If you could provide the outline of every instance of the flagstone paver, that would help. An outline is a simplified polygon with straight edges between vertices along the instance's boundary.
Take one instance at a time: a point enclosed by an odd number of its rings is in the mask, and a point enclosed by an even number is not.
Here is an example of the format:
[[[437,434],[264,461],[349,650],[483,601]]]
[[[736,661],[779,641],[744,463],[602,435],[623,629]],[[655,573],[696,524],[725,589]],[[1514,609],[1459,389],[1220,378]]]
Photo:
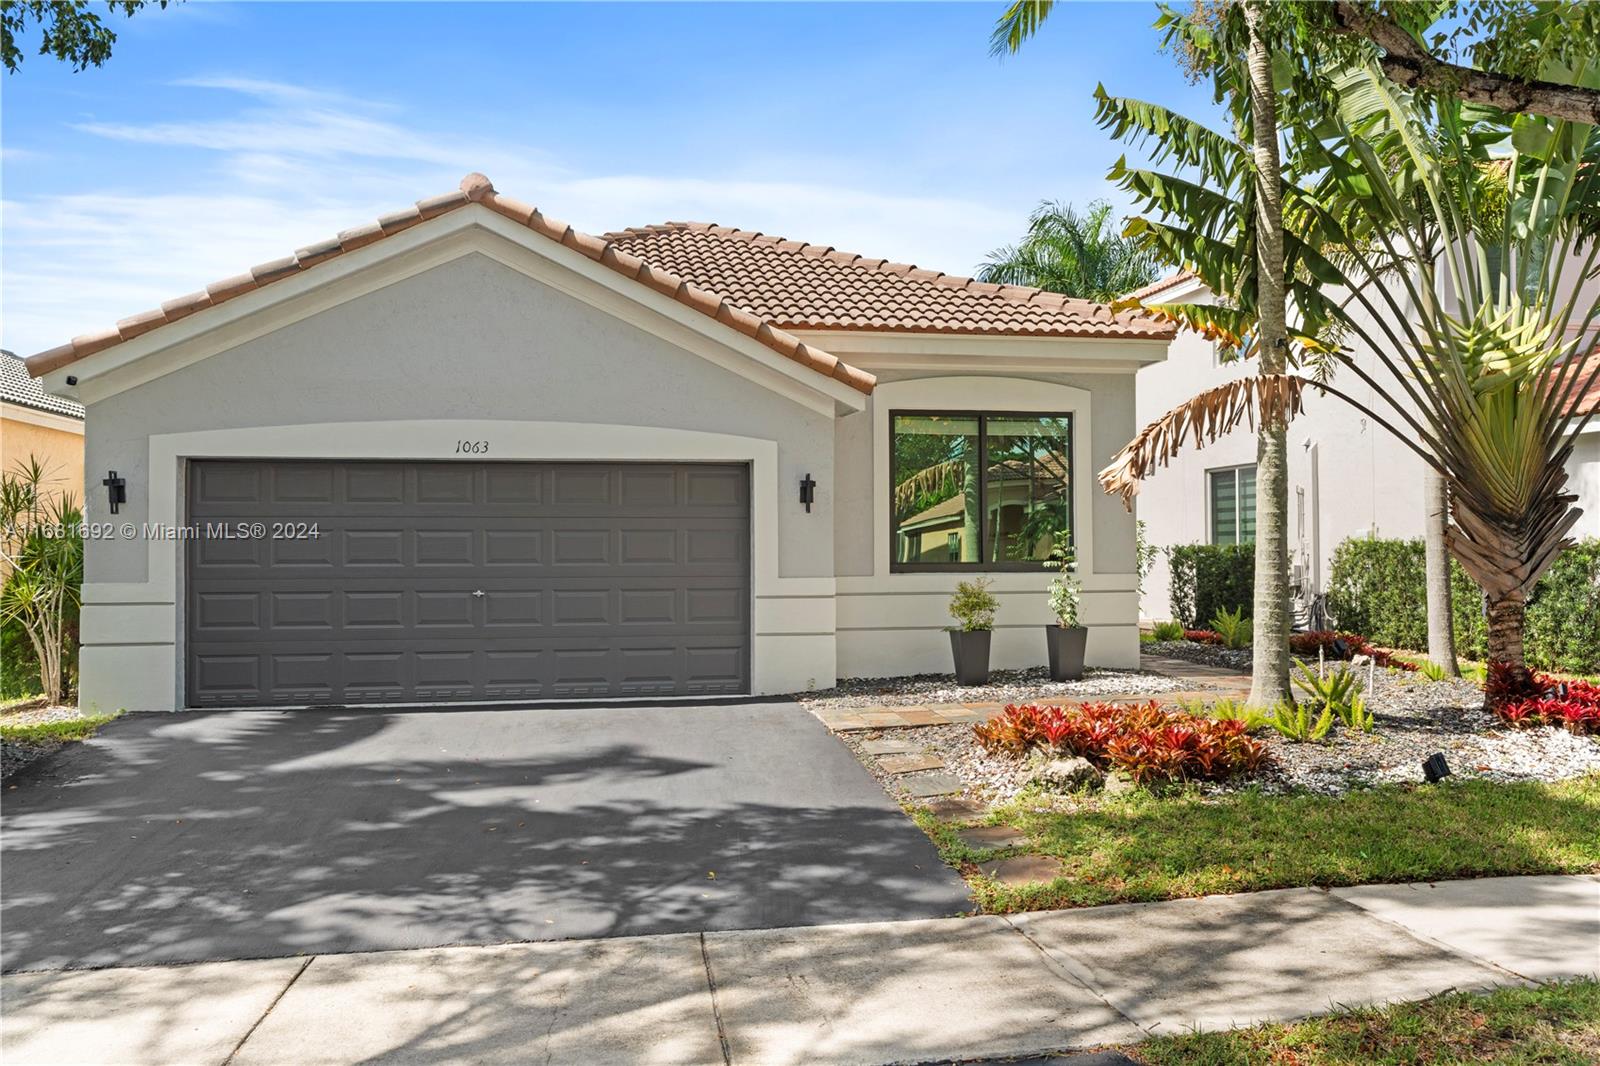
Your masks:
[[[926,806],[927,811],[937,820],[946,823],[972,821],[987,815],[987,806],[965,797],[946,796],[932,799]]]
[[[921,750],[918,746],[907,741],[890,739],[877,739],[862,741],[862,749],[867,754],[877,756],[891,755],[912,753]]]
[[[953,774],[945,773],[935,773],[922,777],[908,780],[905,784],[906,790],[911,796],[921,798],[941,796],[959,793],[963,787],[962,781]]]
[[[892,774],[901,774],[919,771],[939,769],[946,765],[943,759],[936,755],[918,753],[902,755],[893,755],[882,757],[878,762],[885,772]]]
[[[1020,846],[1029,842],[1028,834],[1008,825],[976,826],[958,831],[956,836],[970,847],[981,849],[994,849]]]
[[[983,864],[980,868],[985,875],[1003,884],[1020,885],[1053,881],[1063,873],[1064,864],[1059,858],[1037,855],[1024,855]]]

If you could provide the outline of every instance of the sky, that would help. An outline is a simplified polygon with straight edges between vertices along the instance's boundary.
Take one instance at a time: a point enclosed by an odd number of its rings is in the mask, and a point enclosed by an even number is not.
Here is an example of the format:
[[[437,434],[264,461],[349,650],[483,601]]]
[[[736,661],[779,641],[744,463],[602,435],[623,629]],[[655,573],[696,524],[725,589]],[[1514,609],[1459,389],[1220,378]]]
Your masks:
[[[0,347],[30,355],[442,191],[477,170],[500,189],[590,233],[681,218],[717,222],[968,275],[993,248],[1016,240],[1040,199],[1123,201],[1104,174],[1125,149],[1094,126],[1092,92],[1100,81],[1114,94],[1153,100],[1200,117],[1210,112],[1209,89],[1188,85],[1159,43],[1153,2],[1063,4],[1017,57],[990,57],[987,35],[1003,3],[646,4],[190,3],[112,21],[120,36],[108,64],[77,74],[25,41],[21,71],[0,77]]]

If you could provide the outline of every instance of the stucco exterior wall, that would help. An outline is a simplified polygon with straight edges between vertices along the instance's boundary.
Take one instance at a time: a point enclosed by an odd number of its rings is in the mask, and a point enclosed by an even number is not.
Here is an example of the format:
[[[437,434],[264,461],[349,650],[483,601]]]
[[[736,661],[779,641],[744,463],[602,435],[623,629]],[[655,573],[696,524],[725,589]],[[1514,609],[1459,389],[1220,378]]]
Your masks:
[[[1117,498],[1102,494],[1093,477],[1134,433],[1134,376],[1131,369],[1120,373],[875,371],[880,383],[866,411],[839,418],[835,428],[836,503],[835,552],[839,576],[840,676],[880,676],[910,672],[950,672],[947,601],[957,582],[976,573],[892,573],[876,526],[887,523],[888,496],[886,459],[887,409],[1072,410],[1079,421],[1072,472],[1086,491],[1075,497],[1075,518],[1080,528],[1080,570],[1085,589],[1083,619],[1091,631],[1086,656],[1089,665],[1130,667],[1138,664],[1133,518]],[[990,573],[999,602],[991,664],[999,669],[1041,666],[1047,657],[1041,627],[1051,620],[1045,591],[1051,575],[1042,566],[1037,573]],[[942,382],[960,382],[951,391],[955,402],[923,403],[898,388],[911,382],[934,390]]]
[[[1423,535],[1423,460],[1387,431],[1339,399],[1307,393],[1304,412],[1288,428],[1289,457],[1288,524],[1291,564],[1298,563],[1307,590],[1326,591],[1334,550],[1348,537],[1414,538]],[[1145,482],[1137,499],[1137,516],[1146,522],[1150,542],[1160,547],[1209,542],[1207,471],[1256,462],[1256,438],[1247,425],[1200,450],[1189,448]],[[1167,361],[1138,371],[1137,426],[1144,426],[1197,393],[1257,370],[1254,362],[1216,365],[1211,342],[1188,332],[1174,341]],[[1584,512],[1574,535],[1600,537],[1600,451],[1591,432],[1577,443],[1568,464],[1569,490],[1578,492]],[[1165,554],[1160,553],[1145,583],[1140,612],[1144,620],[1171,619],[1170,574]],[[1336,385],[1379,413],[1389,413],[1384,399],[1352,373],[1341,372]],[[1359,364],[1379,383],[1390,380],[1373,353],[1358,346],[1353,353]]]
[[[84,439],[81,421],[8,403],[0,411],[0,470],[10,473],[31,457],[37,457],[47,474],[45,490],[52,495],[70,493],[81,505],[85,498],[84,477]]]

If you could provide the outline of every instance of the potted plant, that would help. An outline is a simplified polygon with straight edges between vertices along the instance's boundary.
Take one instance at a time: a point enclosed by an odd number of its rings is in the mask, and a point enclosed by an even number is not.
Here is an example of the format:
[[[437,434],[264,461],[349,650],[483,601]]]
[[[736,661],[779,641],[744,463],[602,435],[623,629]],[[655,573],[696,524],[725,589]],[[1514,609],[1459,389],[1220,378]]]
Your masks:
[[[1081,584],[1072,573],[1073,554],[1068,534],[1058,533],[1045,567],[1057,571],[1049,586],[1049,604],[1057,622],[1045,626],[1050,679],[1057,681],[1077,680],[1083,677],[1087,629],[1078,623],[1081,597]]]
[[[959,582],[949,604],[949,613],[959,623],[949,629],[957,683],[964,686],[982,685],[988,681],[991,638],[998,601],[988,589],[990,578]]]

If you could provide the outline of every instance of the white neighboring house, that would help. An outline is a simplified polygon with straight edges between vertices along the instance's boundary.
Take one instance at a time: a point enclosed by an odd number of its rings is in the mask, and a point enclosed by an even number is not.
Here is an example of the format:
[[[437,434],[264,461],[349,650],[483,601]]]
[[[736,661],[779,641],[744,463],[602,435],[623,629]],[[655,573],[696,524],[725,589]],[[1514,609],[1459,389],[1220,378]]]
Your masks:
[[[1135,371],[1164,358],[1174,330],[1149,318],[1023,287],[1001,286],[725,227],[676,222],[597,237],[577,232],[469,174],[457,189],[32,357],[29,371],[88,406],[88,517],[113,531],[86,544],[81,684],[84,705],[153,709],[783,693],[832,685],[838,677],[951,671],[946,599],[963,576],[989,575],[1000,601],[992,664],[1009,668],[1044,663],[1050,532],[1068,526],[1077,552],[1090,665],[1134,667],[1139,659],[1133,520],[1093,477],[1135,430]],[[114,469],[127,495],[113,516],[104,482]]]
[[[1349,537],[1417,538],[1423,534],[1423,463],[1410,449],[1339,399],[1307,392],[1304,413],[1289,424],[1288,532],[1296,611],[1303,617],[1316,593],[1326,592],[1332,555],[1340,542]],[[1144,482],[1137,497],[1137,516],[1146,523],[1149,542],[1160,547],[1193,543],[1236,543],[1253,540],[1256,437],[1247,425],[1202,449],[1189,448]],[[1137,419],[1142,427],[1204,389],[1257,372],[1254,361],[1223,362],[1216,345],[1187,330],[1175,339],[1167,361],[1144,368],[1138,374]],[[1597,417],[1580,435],[1567,466],[1569,485],[1584,513],[1573,533],[1574,537],[1600,537],[1600,421]],[[1181,272],[1133,294],[1150,303],[1209,303],[1214,297],[1201,281]],[[1167,558],[1159,552],[1144,585],[1140,617],[1146,621],[1172,619]],[[1348,373],[1336,384],[1379,412],[1386,410],[1372,390]],[[1386,378],[1371,353],[1356,354],[1380,383]],[[1595,391],[1581,398],[1575,410],[1593,409],[1600,397]]]

